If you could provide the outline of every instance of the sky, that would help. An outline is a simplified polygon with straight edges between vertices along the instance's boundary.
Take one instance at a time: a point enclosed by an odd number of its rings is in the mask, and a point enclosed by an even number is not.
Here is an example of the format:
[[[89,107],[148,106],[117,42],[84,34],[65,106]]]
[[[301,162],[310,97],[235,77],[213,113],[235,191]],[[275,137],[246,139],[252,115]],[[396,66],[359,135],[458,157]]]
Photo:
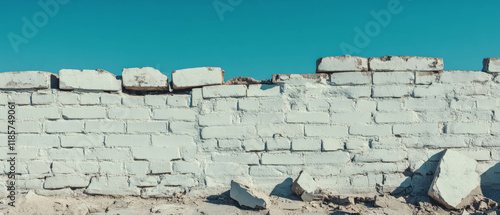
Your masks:
[[[57,73],[61,69],[103,69],[120,76],[122,68],[143,67],[154,67],[169,76],[173,70],[206,66],[220,67],[226,72],[225,80],[239,76],[245,76],[257,79],[270,79],[273,74],[300,73],[314,73],[316,58],[348,54],[365,57],[379,57],[387,55],[412,55],[444,58],[444,70],[481,70],[483,57],[500,57],[500,12],[500,1],[426,0],[352,0],[348,1],[322,0],[121,0],[0,0],[0,72],[34,70]]]

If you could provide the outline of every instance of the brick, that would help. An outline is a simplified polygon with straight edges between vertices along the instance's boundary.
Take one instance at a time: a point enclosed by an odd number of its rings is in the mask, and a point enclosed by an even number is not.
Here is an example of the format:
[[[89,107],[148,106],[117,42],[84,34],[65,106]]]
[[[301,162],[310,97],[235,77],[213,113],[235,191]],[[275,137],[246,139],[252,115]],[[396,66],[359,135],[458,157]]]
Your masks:
[[[411,86],[399,85],[386,85],[384,86],[374,86],[372,92],[372,97],[377,98],[381,98],[388,97],[397,98],[401,97],[408,96],[412,93],[412,89],[413,90]]]
[[[191,90],[191,106],[193,107],[197,107],[203,100],[202,93],[202,89],[200,88],[195,88]]]
[[[221,68],[217,67],[199,67],[197,68],[193,68],[177,70],[172,72],[172,88],[176,90],[203,86],[212,85],[221,85],[224,81],[224,72]]]
[[[438,134],[441,132],[437,123],[419,123],[417,124],[397,124],[393,126],[393,133],[396,134]]]
[[[149,133],[168,132],[167,127],[168,127],[166,122],[127,122],[127,133]]]
[[[15,123],[16,125],[16,132],[19,133],[40,133],[41,131],[42,125],[40,122],[30,121],[19,121]],[[7,126],[4,126],[4,128],[7,128]]]
[[[51,164],[50,162],[42,161],[33,161],[32,163],[31,161],[27,167],[28,169],[28,173],[31,174],[37,175],[48,174],[51,172]]]
[[[256,133],[255,127],[253,126],[214,126],[210,127],[206,127],[202,129],[201,134],[201,135],[203,139],[215,138],[242,138],[253,137]]]
[[[328,113],[320,112],[290,112],[292,113],[287,113],[286,118],[286,122],[291,123],[328,123],[329,121],[329,117]]]
[[[355,150],[359,151],[361,150],[365,150],[369,148],[369,143],[367,140],[361,139],[350,139],[346,141],[345,145],[345,149],[348,150]]]
[[[265,144],[262,140],[256,139],[247,139],[242,142],[243,149],[248,152],[257,151],[264,151],[265,149]]]
[[[80,104],[83,105],[96,105],[100,103],[100,95],[99,93],[95,93],[85,92],[84,94],[80,94]]]
[[[86,132],[99,133],[124,133],[125,131],[125,122],[117,121],[86,121],[85,124],[85,130]]]
[[[31,100],[32,104],[36,105],[53,104],[55,101],[55,96],[52,94],[34,93],[33,92]]]
[[[50,119],[57,119],[61,118],[61,115],[57,107],[36,107],[38,108],[32,107],[18,107],[18,110],[16,114],[18,119],[23,120],[29,120]]]
[[[93,177],[90,182],[89,186],[85,189],[85,193],[93,195],[102,195],[123,196],[132,195],[136,196],[139,195],[139,189],[132,187],[130,187],[129,180],[127,176],[104,176],[106,177],[100,176],[102,177]]]
[[[76,89],[83,90],[88,90],[111,91],[121,91],[121,80],[116,79],[115,75],[104,70],[79,70],[67,69],[63,69],[59,71],[59,88],[65,90],[72,90]]]
[[[196,113],[192,110],[184,109],[153,109],[153,119],[167,120],[178,121],[195,121],[196,117]]]
[[[325,151],[330,151],[343,150],[344,148],[344,142],[336,138],[323,138],[322,141],[322,150]]]
[[[78,172],[84,174],[97,174],[99,170],[99,166],[97,162],[77,162],[59,161],[55,161],[53,162],[52,163],[52,172],[55,174],[69,174]]]
[[[242,146],[242,142],[240,140],[234,139],[229,139],[225,140],[218,140],[218,146],[219,150],[226,151],[241,151]]]
[[[426,97],[437,97],[442,98],[446,96],[446,92],[449,92],[448,86],[438,85],[430,85],[428,86],[416,86],[414,89],[413,96],[417,98]]]
[[[144,96],[124,96],[126,97],[122,97],[122,103],[124,106],[128,106],[132,107],[137,106],[144,106]]]
[[[254,98],[244,98],[238,100],[238,110],[243,111],[257,111],[259,108],[259,104],[260,106],[259,100],[258,100]]]
[[[57,75],[48,72],[36,71],[17,71],[15,72],[5,72],[0,74],[0,89],[14,89],[18,90],[23,89],[49,89],[52,87],[57,87],[57,82],[55,82]]]
[[[73,148],[71,149],[51,149],[47,150],[48,156],[53,160],[83,160],[84,158],[84,154],[83,149]]]
[[[245,97],[247,89],[246,85],[217,85],[215,86],[206,86],[202,88],[203,98],[214,98],[233,97]]]
[[[181,174],[190,173],[198,174],[200,171],[200,167],[195,163],[183,161],[177,161],[173,163],[173,168],[174,172],[181,173]]]
[[[212,164],[207,164],[206,171],[206,175],[211,176],[215,176],[219,177],[224,176],[234,176],[243,175],[247,173],[248,173],[248,167],[247,165],[243,165],[232,163],[210,163]]]
[[[170,173],[172,172],[172,168],[170,162],[160,161],[153,161],[149,163],[151,164],[150,165],[151,173],[155,174],[164,173]]]
[[[104,145],[104,136],[100,135],[96,135],[87,134],[83,135],[78,135],[60,136],[61,142],[61,146],[64,147],[83,147],[81,148],[88,147],[103,147]]]
[[[163,175],[165,176],[161,177],[161,181],[160,184],[166,186],[172,186],[191,187],[197,185],[197,183],[193,177],[190,176],[192,175]]]
[[[274,84],[281,84],[281,85],[285,84],[289,86],[302,86],[313,83],[321,83],[326,84],[326,82],[329,76],[328,74],[321,73],[318,73],[314,74],[273,74],[271,82]]]
[[[477,99],[476,101],[476,105],[478,109],[483,110],[491,110],[496,109],[498,102],[496,99],[487,98],[489,99]]]
[[[414,73],[412,72],[377,72],[373,73],[373,84],[381,84],[379,85],[385,84],[389,85],[390,84],[410,84],[414,83]]]
[[[436,72],[415,72],[415,84],[420,85],[427,85],[431,84],[436,83],[439,77],[440,73]]]
[[[179,150],[175,147],[132,147],[131,150],[132,150],[132,154],[134,159],[154,160],[158,160],[169,161],[175,159],[179,159],[180,157]]]
[[[166,98],[166,102],[168,106],[175,107],[189,107],[190,103],[191,96],[187,95],[174,95],[170,96],[167,96]]]
[[[249,85],[247,91],[247,96],[250,97],[260,97],[277,96],[281,96],[281,90],[279,85],[274,85],[256,84],[251,84],[253,85]]]
[[[177,134],[181,134],[198,135],[199,133],[199,131],[194,122],[172,122],[169,124],[169,128],[172,133]]]
[[[223,100],[215,100],[214,106],[214,110],[217,111],[221,112],[236,111],[237,109],[237,100],[230,99],[227,99]]]
[[[326,152],[310,154],[304,154],[304,160],[306,165],[324,164],[328,164],[339,165],[344,164],[350,162],[350,156],[348,152],[343,152],[340,151],[336,152]]]
[[[103,175],[120,175],[125,174],[124,168],[122,163],[114,162],[100,161],[99,164],[99,173]]]
[[[441,136],[435,136],[425,137],[427,136],[404,139],[403,142],[406,146],[406,147],[417,148],[422,148],[426,147],[433,148],[459,148],[466,147],[467,145],[466,139],[465,137],[457,136],[443,135],[439,135]]]
[[[352,113],[332,113],[331,115],[331,119],[332,123],[350,124],[355,123],[368,123],[372,121],[371,113],[365,112],[354,112]]]
[[[292,151],[317,151],[321,150],[321,139],[309,138],[306,138],[302,139],[293,139],[292,142],[292,148],[291,146]]]
[[[282,113],[245,113],[241,115],[241,123],[244,124],[260,124],[279,123],[283,123],[284,121],[284,114]]]
[[[277,154],[265,153],[267,154],[262,154],[262,159],[261,161],[263,165],[299,165],[304,163],[304,162],[301,157],[297,154],[288,154],[290,153],[282,154]]]
[[[483,67],[482,71],[487,72],[496,73],[500,72],[500,58],[484,58],[483,61]]]
[[[331,103],[330,111],[337,112],[350,112],[354,110],[354,101],[351,99],[337,99],[333,100],[329,100],[330,105]]]
[[[418,115],[420,120],[424,122],[444,122],[453,121],[457,119],[457,116],[454,111],[430,111],[426,112],[419,112]]]
[[[366,151],[361,154],[355,156],[355,162],[396,162],[401,161],[407,158],[407,152],[399,150],[392,150],[378,149],[374,149],[372,150]]]
[[[356,110],[359,111],[363,111],[372,112],[376,110],[377,103],[375,101],[367,100],[358,100],[356,103]]]
[[[312,112],[319,111],[327,111],[330,109],[330,105],[327,100],[322,99],[318,99],[316,100],[308,101],[307,104],[307,110]]]
[[[306,125],[305,128],[305,134],[306,136],[315,137],[343,137],[348,135],[348,130],[347,126],[326,125]]]
[[[443,59],[441,58],[422,57],[410,56],[386,56],[379,58],[369,58],[370,71],[438,71],[443,70]]]
[[[371,84],[372,82],[372,73],[364,72],[335,72],[337,73],[332,73],[330,76],[330,83],[333,85],[362,85]]]
[[[316,62],[316,73],[323,72],[341,72],[364,71],[368,71],[368,59],[366,58],[347,55],[342,56],[338,56],[324,57],[319,58]]]
[[[101,107],[67,107],[62,109],[62,115],[64,118],[71,119],[101,119],[106,117],[106,112],[105,108]]]
[[[279,166],[250,166],[249,175],[255,177],[275,177],[284,176],[288,171],[287,167]]]
[[[31,93],[12,93],[7,95],[8,97],[8,102],[13,102],[17,104],[15,105],[27,105],[31,104]]]
[[[376,113],[375,116],[375,122],[378,123],[399,123],[414,122],[418,121],[418,117],[416,113],[414,112],[397,112],[395,113]]]
[[[91,160],[113,160],[111,161],[120,160],[131,160],[132,158],[130,155],[130,150],[126,148],[97,148],[93,149],[91,148],[89,149],[85,149],[85,151],[86,159]]]
[[[257,154],[255,153],[238,153],[236,154],[212,154],[212,160],[215,162],[231,162],[239,164],[249,164],[247,165],[255,164],[259,164],[259,158]]]
[[[446,109],[449,105],[447,101],[443,99],[424,98],[426,99],[408,99],[404,101],[404,107],[405,107],[411,110],[419,111],[440,110]]]
[[[146,147],[151,145],[151,139],[149,135],[123,135],[119,134],[121,135],[110,135],[106,136],[105,141],[105,145],[108,147],[119,146],[117,147],[124,146],[139,146]]]
[[[285,102],[287,102],[282,98],[261,98],[259,99],[260,103],[259,107],[260,111],[267,112],[278,112],[282,111],[285,106]]]
[[[154,146],[167,147],[194,147],[196,146],[194,142],[193,137],[186,135],[154,135],[152,138],[152,145]]]
[[[390,135],[392,134],[392,130],[390,125],[351,125],[349,129],[349,134],[355,135],[368,136],[375,136]]]
[[[232,115],[230,114],[224,113],[220,112],[222,113],[210,113],[203,115],[199,115],[199,125],[202,126],[224,125],[228,125],[232,123]]]
[[[139,68],[124,68],[122,71],[123,86],[125,89],[136,90],[168,90],[169,81],[167,76],[163,74],[158,70],[151,67],[143,67]]]
[[[441,74],[439,81],[442,83],[449,83],[453,84],[462,83],[467,83],[465,84],[477,82],[479,83],[486,82],[492,80],[492,75],[484,72],[478,71],[446,71]]]
[[[149,167],[149,162],[145,161],[133,161],[135,162],[131,162],[125,163],[125,169],[128,174],[134,174],[132,175],[139,174],[147,174],[150,172]]]
[[[57,176],[48,177],[45,179],[44,186],[42,186],[46,189],[59,189],[68,187],[73,188],[83,188],[88,186],[89,185],[89,181],[88,177],[83,176],[79,175],[55,175]]]
[[[266,148],[268,151],[285,150],[291,150],[291,143],[289,139],[285,138],[270,138],[266,140]]]
[[[370,97],[371,95],[371,86],[334,86],[332,87],[324,88],[321,93],[326,96],[331,97],[339,97],[351,99],[354,99],[366,97]]]
[[[44,122],[44,127],[46,132],[49,133],[80,133],[84,131],[84,123],[80,121],[56,121],[54,122]]]
[[[145,104],[149,105],[150,106],[162,106],[166,105],[166,96],[160,95],[145,95],[144,98]]]
[[[78,94],[76,94],[72,92],[58,92],[58,94],[57,98],[59,102],[60,103],[64,105],[74,105],[79,104],[79,98]]]
[[[118,105],[122,104],[122,99],[120,95],[116,94],[103,94],[100,96],[100,100],[101,104],[106,105]]]
[[[111,119],[125,119],[142,120],[146,120],[150,118],[150,109],[146,108],[108,108],[108,117]]]
[[[446,125],[446,133],[453,134],[487,134],[489,131],[489,127],[490,127],[488,123],[449,123],[447,124]]]
[[[300,137],[304,136],[304,127],[303,125],[279,124],[258,124],[257,127],[257,134],[262,137],[271,137],[275,135],[280,135],[284,137]]]

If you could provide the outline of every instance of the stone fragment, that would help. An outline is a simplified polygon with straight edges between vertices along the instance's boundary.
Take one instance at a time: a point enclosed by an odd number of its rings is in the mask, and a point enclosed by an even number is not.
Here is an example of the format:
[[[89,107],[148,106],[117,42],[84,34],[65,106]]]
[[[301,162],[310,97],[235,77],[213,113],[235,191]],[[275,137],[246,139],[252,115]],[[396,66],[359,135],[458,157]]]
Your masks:
[[[443,59],[441,58],[424,57],[410,56],[386,56],[379,58],[369,58],[369,66],[371,71],[439,71],[443,70]]]
[[[321,73],[318,73],[314,74],[273,74],[272,79],[272,84],[279,84],[296,85],[300,85],[313,84],[317,83],[326,84],[328,79],[329,79],[329,74]]]
[[[244,206],[256,209],[265,209],[270,205],[270,201],[268,196],[261,191],[251,187],[239,181],[232,180],[231,182],[230,197],[238,202],[242,206]]]
[[[25,89],[48,89],[57,87],[57,75],[52,73],[39,71],[22,71],[18,72],[8,72],[0,73],[0,89],[14,89],[18,90]]]
[[[147,91],[158,90],[168,90],[168,77],[160,72],[160,71],[151,67],[143,67],[141,68],[124,68],[122,72],[123,81],[123,85],[125,89],[136,90],[143,90]]]
[[[343,56],[337,56],[325,57],[319,58],[316,62],[317,69],[316,70],[317,73],[328,72],[343,72],[364,71],[368,71],[368,62],[367,58],[346,55]]]
[[[495,73],[500,72],[500,58],[496,57],[497,58],[484,58],[483,61],[483,71],[486,72],[491,72]]]
[[[196,68],[193,68],[177,70],[172,72],[172,87],[174,90],[187,89],[197,87],[212,85],[219,85],[223,84],[224,80],[224,70],[218,67],[200,67]]]
[[[59,88],[63,90],[84,90],[107,91],[121,91],[121,80],[118,80],[115,75],[107,71],[98,69],[96,70],[81,70],[67,69],[63,69],[59,71]]]
[[[469,204],[473,201],[473,196],[479,193],[480,178],[476,170],[477,162],[474,160],[453,150],[447,149],[441,159],[437,168],[434,179],[428,192],[429,196],[449,209],[460,209]]]
[[[315,193],[318,187],[317,183],[314,180],[307,172],[301,171],[301,172],[297,178],[294,182],[291,187],[292,191],[299,196],[300,196],[303,201],[313,201],[316,197],[315,198]]]

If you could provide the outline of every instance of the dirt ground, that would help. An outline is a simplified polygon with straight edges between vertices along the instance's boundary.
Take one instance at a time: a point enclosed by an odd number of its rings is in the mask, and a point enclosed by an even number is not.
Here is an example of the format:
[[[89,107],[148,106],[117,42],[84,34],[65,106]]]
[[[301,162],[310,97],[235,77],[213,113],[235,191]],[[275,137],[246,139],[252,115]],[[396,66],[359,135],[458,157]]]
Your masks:
[[[322,201],[305,202],[292,198],[286,198],[271,196],[271,206],[264,210],[252,210],[239,207],[237,203],[229,197],[228,192],[218,195],[201,198],[196,198],[184,196],[178,196],[174,198],[150,199],[145,199],[138,197],[83,196],[79,197],[44,197],[31,192],[20,197],[13,208],[2,203],[0,210],[0,214],[33,215],[82,215],[86,214],[101,215],[132,215],[155,214],[189,214],[221,215],[242,214],[267,214],[272,215],[295,214],[419,214],[477,214],[500,215],[500,210],[497,203],[484,197],[477,197],[472,205],[467,206],[465,210],[449,211],[434,204],[426,197],[418,197],[396,198],[392,196],[377,196],[357,197],[325,195]]]

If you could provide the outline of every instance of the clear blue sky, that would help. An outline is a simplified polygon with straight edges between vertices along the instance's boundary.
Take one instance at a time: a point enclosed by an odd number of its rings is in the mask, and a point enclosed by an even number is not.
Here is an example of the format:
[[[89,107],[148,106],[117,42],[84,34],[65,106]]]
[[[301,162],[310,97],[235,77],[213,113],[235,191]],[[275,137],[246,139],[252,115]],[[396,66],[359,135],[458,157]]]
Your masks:
[[[58,5],[58,11],[49,14],[34,0],[0,0],[0,51],[0,71],[42,70],[56,73],[61,69],[104,69],[119,75],[122,68],[152,66],[170,76],[172,70],[203,66],[218,66],[226,70],[226,80],[238,76],[247,76],[265,80],[278,73],[315,73],[315,62],[318,57],[341,55],[350,52],[342,49],[350,46],[352,55],[367,57],[378,57],[386,55],[409,55],[439,57],[444,58],[445,70],[481,70],[483,57],[500,57],[499,1],[483,1],[379,0],[351,1],[317,0],[149,0],[63,0]],[[372,15],[372,11],[378,14],[390,14],[390,21],[384,15],[379,21]],[[54,2],[57,0],[43,0],[40,2]],[[51,5],[49,12],[56,9]],[[26,25],[33,25],[36,31]]]

